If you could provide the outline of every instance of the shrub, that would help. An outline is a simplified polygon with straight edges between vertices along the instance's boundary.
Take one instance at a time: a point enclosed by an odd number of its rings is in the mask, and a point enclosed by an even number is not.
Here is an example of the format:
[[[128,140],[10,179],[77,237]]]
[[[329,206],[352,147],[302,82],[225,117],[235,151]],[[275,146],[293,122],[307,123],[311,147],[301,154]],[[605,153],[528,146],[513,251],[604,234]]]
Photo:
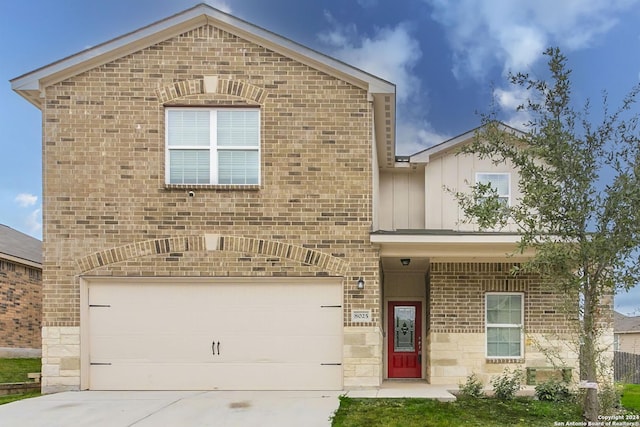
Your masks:
[[[471,375],[467,376],[465,384],[459,384],[460,396],[465,397],[476,398],[480,398],[484,396],[484,387],[482,383],[476,374],[472,373]]]
[[[566,401],[570,399],[571,395],[570,391],[566,384],[553,379],[551,379],[540,384],[535,387],[535,393],[539,401],[561,402]]]
[[[598,391],[598,396],[600,408],[600,413],[605,414],[614,414],[620,408],[621,400],[621,392],[615,384],[610,384],[604,383]]]
[[[524,375],[522,370],[516,370],[512,371],[506,367],[503,373],[492,379],[491,383],[493,387],[495,397],[501,400],[512,400],[521,388]]]

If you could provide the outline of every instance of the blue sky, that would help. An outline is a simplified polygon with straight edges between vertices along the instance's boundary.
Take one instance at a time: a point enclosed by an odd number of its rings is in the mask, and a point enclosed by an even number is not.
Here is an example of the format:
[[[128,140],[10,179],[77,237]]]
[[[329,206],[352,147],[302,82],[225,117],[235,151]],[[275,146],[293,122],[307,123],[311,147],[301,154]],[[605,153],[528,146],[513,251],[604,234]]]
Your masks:
[[[477,113],[487,110],[493,94],[502,110],[504,121],[516,125],[523,120],[513,111],[524,95],[507,84],[505,77],[509,71],[527,71],[543,77],[546,67],[542,52],[547,46],[560,46],[569,59],[576,101],[581,103],[589,97],[595,106],[599,105],[603,89],[607,91],[611,104],[615,105],[640,79],[640,0],[323,0],[209,0],[209,4],[255,24],[396,83],[398,94],[398,154],[410,154],[476,127],[480,121]],[[171,0],[5,0],[0,5],[0,107],[0,222],[41,239],[41,118],[40,111],[12,91],[8,80],[72,54],[194,6],[199,1]],[[635,292],[616,298],[616,308],[625,313],[640,312],[640,286]]]

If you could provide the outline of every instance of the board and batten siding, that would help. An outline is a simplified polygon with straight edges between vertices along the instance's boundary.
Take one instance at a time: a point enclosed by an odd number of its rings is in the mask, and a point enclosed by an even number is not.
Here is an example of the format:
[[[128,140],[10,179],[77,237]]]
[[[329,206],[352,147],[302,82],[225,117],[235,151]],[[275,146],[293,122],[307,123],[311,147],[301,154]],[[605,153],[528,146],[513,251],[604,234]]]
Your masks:
[[[379,207],[379,225],[381,230],[420,229],[436,230],[477,231],[478,227],[474,224],[465,222],[463,213],[450,190],[455,191],[465,190],[475,183],[476,173],[488,172],[495,173],[511,173],[511,203],[520,197],[517,186],[517,177],[515,169],[510,164],[494,165],[489,159],[480,159],[466,155],[456,155],[455,149],[431,157],[428,163],[411,170],[401,169],[387,172],[383,170],[380,175],[380,199],[393,203],[381,203]],[[497,231],[515,231],[515,226],[509,226]]]

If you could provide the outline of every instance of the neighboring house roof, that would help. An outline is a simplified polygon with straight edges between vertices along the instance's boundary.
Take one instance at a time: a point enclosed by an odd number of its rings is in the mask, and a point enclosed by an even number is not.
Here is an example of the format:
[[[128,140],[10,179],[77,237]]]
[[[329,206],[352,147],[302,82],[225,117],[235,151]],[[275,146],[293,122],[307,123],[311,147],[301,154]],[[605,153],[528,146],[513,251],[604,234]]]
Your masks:
[[[270,50],[291,58],[368,91],[373,104],[378,158],[381,166],[393,167],[395,159],[395,115],[396,89],[394,84],[333,58],[318,52],[274,33],[232,16],[205,4],[199,5],[157,22],[35,70],[11,80],[12,89],[36,106],[42,108],[41,91],[46,87],[112,61],[146,48],[204,25],[209,24]]]
[[[431,156],[457,148],[467,143],[475,137],[486,125],[483,125],[454,137],[450,139],[409,156],[409,163],[428,163]],[[512,134],[523,134],[523,132],[503,123],[497,123],[499,129]]]
[[[640,316],[627,316],[622,314],[618,312],[614,312],[614,333],[640,333]]]
[[[0,224],[0,258],[2,258],[40,268],[42,263],[42,241],[15,230],[5,225]]]

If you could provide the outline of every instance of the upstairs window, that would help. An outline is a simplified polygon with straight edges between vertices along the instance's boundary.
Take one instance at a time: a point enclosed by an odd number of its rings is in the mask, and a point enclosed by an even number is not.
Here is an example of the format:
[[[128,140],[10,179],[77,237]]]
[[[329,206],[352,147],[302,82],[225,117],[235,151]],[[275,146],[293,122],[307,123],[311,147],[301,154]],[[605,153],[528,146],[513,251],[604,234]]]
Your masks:
[[[519,293],[486,293],[486,314],[485,318],[486,332],[486,352],[488,358],[521,358],[523,354],[523,294]]]
[[[219,108],[213,109],[171,108],[166,110],[166,184],[225,185],[259,185],[260,167],[260,111],[256,109]]]
[[[476,183],[478,183],[491,186],[497,192],[499,201],[508,206],[510,205],[510,173],[476,173]]]

